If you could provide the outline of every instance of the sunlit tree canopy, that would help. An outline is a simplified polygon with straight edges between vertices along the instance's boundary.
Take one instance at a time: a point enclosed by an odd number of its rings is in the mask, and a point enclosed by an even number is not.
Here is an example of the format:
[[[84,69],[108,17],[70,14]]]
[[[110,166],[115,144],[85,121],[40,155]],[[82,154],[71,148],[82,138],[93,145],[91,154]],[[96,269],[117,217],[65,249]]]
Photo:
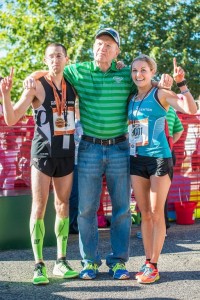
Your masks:
[[[15,67],[15,79],[12,93],[13,101],[17,100],[22,91],[22,80],[34,70],[44,68],[43,57],[45,47],[52,42],[58,42],[64,44],[67,48],[71,63],[93,59],[92,50],[95,33],[100,27],[112,27],[119,31],[121,38],[121,52],[119,59],[124,60],[125,64],[130,64],[133,58],[140,53],[144,53],[154,57],[158,64],[158,79],[162,73],[172,74],[173,62],[173,57],[177,57],[177,62],[187,71],[186,76],[189,87],[195,97],[199,97],[199,71],[200,67],[199,26],[200,22],[199,18],[200,10],[199,0],[184,1],[180,0],[156,0],[152,1],[140,0],[123,1],[119,0],[81,0],[77,1],[63,0],[26,0],[4,0],[3,4],[0,4],[0,73],[4,76],[8,75],[10,66]]]

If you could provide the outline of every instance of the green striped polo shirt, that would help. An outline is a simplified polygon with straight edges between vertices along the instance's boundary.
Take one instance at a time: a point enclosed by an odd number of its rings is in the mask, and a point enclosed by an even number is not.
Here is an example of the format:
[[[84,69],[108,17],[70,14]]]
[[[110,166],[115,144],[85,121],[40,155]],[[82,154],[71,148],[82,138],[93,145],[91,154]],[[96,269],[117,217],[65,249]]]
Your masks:
[[[177,133],[183,130],[184,129],[182,124],[176,113],[174,109],[170,106],[168,111],[166,115],[167,123],[168,123],[169,133],[170,136],[173,136],[174,133]]]
[[[116,63],[113,61],[110,68],[106,72],[102,72],[100,68],[96,65],[95,60],[91,62],[86,62],[74,64],[65,67],[64,72],[64,76],[72,85],[76,90],[79,97],[80,119],[83,129],[83,133],[86,135],[102,139],[113,138],[127,133],[127,101],[129,94],[136,90],[136,88],[131,78],[130,67],[125,67],[119,71],[116,67]]]

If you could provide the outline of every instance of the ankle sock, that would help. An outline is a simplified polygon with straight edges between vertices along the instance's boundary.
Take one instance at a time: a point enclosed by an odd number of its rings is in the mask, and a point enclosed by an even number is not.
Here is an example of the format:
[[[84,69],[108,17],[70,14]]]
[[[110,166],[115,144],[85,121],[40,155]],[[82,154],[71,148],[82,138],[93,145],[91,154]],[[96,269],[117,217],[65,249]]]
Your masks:
[[[155,267],[156,270],[157,268],[157,263],[156,263],[148,262]]]
[[[66,258],[65,257],[61,257],[57,259],[56,262],[57,264],[61,262],[66,261]]]
[[[45,266],[44,262],[40,262],[35,264],[35,268],[36,268],[40,265]]]

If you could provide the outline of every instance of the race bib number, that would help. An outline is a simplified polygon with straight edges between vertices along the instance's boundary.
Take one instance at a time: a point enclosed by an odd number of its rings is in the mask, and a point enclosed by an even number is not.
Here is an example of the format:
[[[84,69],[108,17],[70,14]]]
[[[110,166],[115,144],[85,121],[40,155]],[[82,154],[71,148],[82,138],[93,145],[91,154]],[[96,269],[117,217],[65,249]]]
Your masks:
[[[129,139],[130,147],[131,151],[135,154],[131,154],[131,155],[135,155],[136,153],[136,147],[139,146],[143,146],[148,145],[148,118],[144,118],[146,119],[136,120],[135,123],[129,125]]]

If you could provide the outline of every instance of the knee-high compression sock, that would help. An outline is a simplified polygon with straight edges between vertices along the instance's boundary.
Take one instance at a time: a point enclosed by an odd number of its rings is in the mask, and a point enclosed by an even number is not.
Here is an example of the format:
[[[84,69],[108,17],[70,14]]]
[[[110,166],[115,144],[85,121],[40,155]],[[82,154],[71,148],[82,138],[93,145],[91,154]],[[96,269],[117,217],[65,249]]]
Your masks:
[[[35,261],[42,260],[43,260],[43,243],[45,232],[44,220],[42,219],[30,219],[30,231],[32,247],[35,259]]]
[[[64,218],[60,218],[57,216],[56,215],[55,226],[55,232],[57,240],[57,254],[58,258],[66,257],[67,247],[68,236],[69,230],[69,217]]]

